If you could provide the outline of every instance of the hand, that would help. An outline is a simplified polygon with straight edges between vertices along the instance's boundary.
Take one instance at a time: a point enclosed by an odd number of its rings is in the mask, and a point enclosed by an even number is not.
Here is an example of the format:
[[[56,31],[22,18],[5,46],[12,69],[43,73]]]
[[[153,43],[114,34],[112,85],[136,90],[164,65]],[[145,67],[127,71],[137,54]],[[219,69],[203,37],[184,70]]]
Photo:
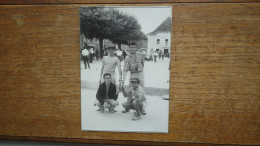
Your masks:
[[[133,97],[138,98],[138,94],[136,92],[132,92]]]

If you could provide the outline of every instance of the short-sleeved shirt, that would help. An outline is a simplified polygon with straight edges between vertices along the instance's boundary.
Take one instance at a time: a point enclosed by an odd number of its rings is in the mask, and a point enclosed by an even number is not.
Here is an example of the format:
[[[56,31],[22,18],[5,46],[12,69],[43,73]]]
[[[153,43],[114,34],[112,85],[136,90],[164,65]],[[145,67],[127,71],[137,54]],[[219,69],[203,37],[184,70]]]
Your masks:
[[[139,54],[135,54],[137,55],[128,55],[125,60],[124,69],[126,71],[130,71],[132,73],[141,72],[143,71],[143,67],[142,63],[143,61],[143,57]]]
[[[131,96],[134,94],[132,93],[136,93],[139,97],[138,97],[141,101],[145,101],[146,100],[145,95],[143,88],[139,85],[138,86],[135,90],[133,87],[130,87],[128,93],[127,93],[129,97],[133,99],[135,97]]]
[[[117,65],[118,68],[121,68],[121,64],[119,59],[115,56],[111,57],[112,56],[105,56],[104,58],[103,56],[102,62],[104,65],[103,73],[115,73],[115,69]]]
[[[118,50],[120,51],[116,51],[117,55],[117,56],[121,56],[122,55],[122,51]]]
[[[89,51],[86,49],[85,48],[82,52],[82,55],[85,56],[89,55]]]
[[[92,47],[90,50],[89,50],[92,55],[94,52]]]

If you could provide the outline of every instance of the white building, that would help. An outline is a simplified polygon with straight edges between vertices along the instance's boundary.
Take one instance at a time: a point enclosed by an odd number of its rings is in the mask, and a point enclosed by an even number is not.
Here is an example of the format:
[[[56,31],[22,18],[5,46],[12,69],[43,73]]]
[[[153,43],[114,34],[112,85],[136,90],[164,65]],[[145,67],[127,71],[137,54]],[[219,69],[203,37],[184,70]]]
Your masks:
[[[164,21],[152,32],[147,34],[148,40],[148,49],[147,53],[149,54],[156,51],[160,51],[161,50],[163,52],[164,56],[168,56],[170,54],[171,46],[171,21],[172,21],[170,17],[169,17]]]

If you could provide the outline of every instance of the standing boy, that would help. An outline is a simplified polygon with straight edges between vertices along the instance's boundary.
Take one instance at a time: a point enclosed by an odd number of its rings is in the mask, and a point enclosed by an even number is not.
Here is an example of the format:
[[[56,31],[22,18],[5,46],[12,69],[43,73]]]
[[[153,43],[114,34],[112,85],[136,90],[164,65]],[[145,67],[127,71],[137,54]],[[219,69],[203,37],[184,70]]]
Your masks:
[[[107,48],[108,56],[104,56],[102,60],[102,65],[100,77],[100,81],[99,81],[101,84],[102,80],[102,74],[103,76],[106,72],[107,73],[111,74],[111,82],[116,85],[116,81],[115,70],[116,66],[117,66],[119,73],[120,78],[119,79],[121,82],[122,78],[122,73],[120,60],[114,55],[115,50],[116,50],[114,46],[112,46]]]
[[[127,75],[127,72],[130,71],[130,78],[131,78],[135,77],[139,79],[141,88],[144,88],[144,74],[143,70],[144,66],[144,59],[142,55],[137,53],[136,50],[136,45],[137,44],[133,43],[129,45],[130,49],[130,53],[125,59],[125,61],[123,71],[123,86]],[[129,81],[129,85],[131,86],[131,81]]]

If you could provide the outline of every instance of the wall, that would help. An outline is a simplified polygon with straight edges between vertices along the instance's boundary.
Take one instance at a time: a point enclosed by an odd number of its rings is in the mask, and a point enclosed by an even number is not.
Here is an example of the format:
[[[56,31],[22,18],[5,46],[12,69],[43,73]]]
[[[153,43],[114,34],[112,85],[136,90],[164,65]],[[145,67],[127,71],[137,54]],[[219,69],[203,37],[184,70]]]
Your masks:
[[[155,51],[157,49],[162,50],[163,53],[164,51],[164,49],[168,49],[168,53],[172,52],[171,51],[170,48],[171,50],[171,45],[170,47],[171,41],[171,33],[159,33],[155,35],[148,35],[148,48],[149,50],[153,49]],[[168,40],[167,46],[165,40],[165,39],[169,39]],[[158,45],[157,40],[158,39],[160,40]]]

